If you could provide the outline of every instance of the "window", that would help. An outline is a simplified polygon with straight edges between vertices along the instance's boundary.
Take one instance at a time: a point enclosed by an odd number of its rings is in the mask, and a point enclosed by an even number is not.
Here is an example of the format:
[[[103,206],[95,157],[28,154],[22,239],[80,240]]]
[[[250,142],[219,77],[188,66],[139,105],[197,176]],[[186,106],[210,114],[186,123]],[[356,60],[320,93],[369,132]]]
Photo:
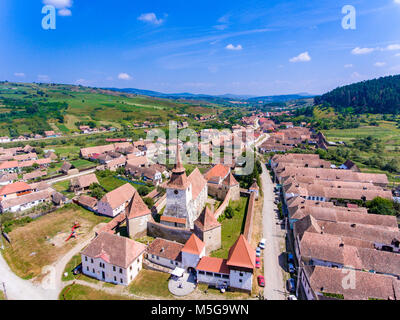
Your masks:
[[[123,279],[121,277],[120,282],[121,283],[123,283]]]
[[[87,271],[89,272],[89,267],[87,267]]]
[[[242,279],[239,279],[239,283],[242,283]]]
[[[170,263],[173,264],[175,263],[171,260]]]
[[[94,262],[92,258],[91,261],[92,265]]]
[[[240,277],[243,277],[243,273],[241,271],[239,274]]]
[[[117,279],[115,275],[114,277],[114,281],[117,282]]]
[[[115,272],[116,271],[116,267],[114,265],[113,267],[113,271]]]
[[[209,272],[206,272],[206,275],[209,276],[213,276],[213,273]]]
[[[199,274],[204,275],[206,273],[203,271],[199,271]]]
[[[130,267],[130,271],[132,271],[132,264]]]
[[[153,254],[152,256],[153,260],[155,256]]]
[[[222,278],[225,279],[229,279],[229,276],[227,275],[222,275]]]
[[[95,269],[93,267],[93,273],[95,273]]]
[[[87,263],[88,259],[85,255],[85,260]]]
[[[119,271],[120,274],[122,274],[122,268],[120,268]]]

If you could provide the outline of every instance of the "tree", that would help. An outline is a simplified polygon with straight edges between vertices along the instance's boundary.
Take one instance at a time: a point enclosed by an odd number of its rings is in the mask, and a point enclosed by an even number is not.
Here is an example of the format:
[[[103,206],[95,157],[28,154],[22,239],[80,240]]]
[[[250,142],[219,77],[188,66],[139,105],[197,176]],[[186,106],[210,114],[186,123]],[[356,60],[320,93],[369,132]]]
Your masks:
[[[367,208],[369,208],[369,212],[375,214],[386,215],[390,215],[395,216],[396,214],[396,210],[395,210],[393,201],[379,197],[367,202]]]
[[[225,210],[224,215],[225,213],[226,218],[231,219],[234,217],[235,213],[232,207],[230,206],[228,206]]]
[[[152,209],[154,206],[154,200],[150,198],[147,197],[143,199],[144,203],[147,205],[149,209]]]

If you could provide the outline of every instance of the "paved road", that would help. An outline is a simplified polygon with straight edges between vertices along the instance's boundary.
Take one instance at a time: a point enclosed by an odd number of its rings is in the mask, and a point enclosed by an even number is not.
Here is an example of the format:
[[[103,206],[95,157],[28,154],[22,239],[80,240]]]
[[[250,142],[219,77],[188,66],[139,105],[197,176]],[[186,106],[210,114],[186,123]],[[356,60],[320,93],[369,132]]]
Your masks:
[[[54,299],[54,295],[49,291],[43,288],[39,285],[37,285],[28,280],[24,280],[15,275],[11,270],[6,262],[0,253],[0,279],[1,287],[3,282],[5,283],[7,298],[10,300],[50,300]]]
[[[0,253],[0,284],[2,290],[2,283],[5,283],[7,298],[10,300],[57,300],[59,295],[59,294],[65,285],[61,280],[66,264],[71,260],[73,256],[80,252],[84,247],[88,245],[94,236],[94,230],[84,241],[73,248],[53,265],[47,267],[48,275],[39,283],[35,283],[30,280],[24,280],[15,275],[6,262]]]
[[[264,193],[263,216],[263,236],[266,240],[266,244],[264,252],[264,274],[266,285],[264,292],[264,297],[268,300],[282,300],[286,299],[285,294],[285,286],[283,274],[283,270],[280,265],[279,260],[280,257],[285,244],[285,232],[281,230],[280,223],[276,211],[275,213],[276,207],[274,204],[274,194],[273,190],[274,186],[268,172],[263,162],[262,166],[263,172],[261,177],[262,183],[262,188]]]

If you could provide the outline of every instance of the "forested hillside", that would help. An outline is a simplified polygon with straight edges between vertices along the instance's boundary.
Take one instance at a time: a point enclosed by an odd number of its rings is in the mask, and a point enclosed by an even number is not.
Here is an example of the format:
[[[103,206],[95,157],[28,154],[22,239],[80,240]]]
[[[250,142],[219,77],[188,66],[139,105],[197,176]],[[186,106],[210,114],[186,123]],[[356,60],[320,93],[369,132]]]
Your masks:
[[[400,75],[395,75],[357,83],[351,85],[340,87],[321,96],[315,97],[315,105],[322,105],[332,107],[338,112],[345,113],[361,113],[400,114]]]

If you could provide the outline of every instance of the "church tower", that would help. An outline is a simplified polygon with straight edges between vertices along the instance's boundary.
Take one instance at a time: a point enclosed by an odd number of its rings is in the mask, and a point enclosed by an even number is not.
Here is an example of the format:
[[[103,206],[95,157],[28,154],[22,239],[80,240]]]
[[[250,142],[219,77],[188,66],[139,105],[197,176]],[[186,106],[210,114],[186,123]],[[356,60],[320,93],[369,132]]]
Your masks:
[[[166,186],[166,192],[167,204],[161,219],[161,223],[177,227],[193,228],[194,213],[192,208],[193,204],[192,199],[192,186],[186,174],[186,171],[182,164],[179,147],[177,144],[176,164],[169,181]]]

